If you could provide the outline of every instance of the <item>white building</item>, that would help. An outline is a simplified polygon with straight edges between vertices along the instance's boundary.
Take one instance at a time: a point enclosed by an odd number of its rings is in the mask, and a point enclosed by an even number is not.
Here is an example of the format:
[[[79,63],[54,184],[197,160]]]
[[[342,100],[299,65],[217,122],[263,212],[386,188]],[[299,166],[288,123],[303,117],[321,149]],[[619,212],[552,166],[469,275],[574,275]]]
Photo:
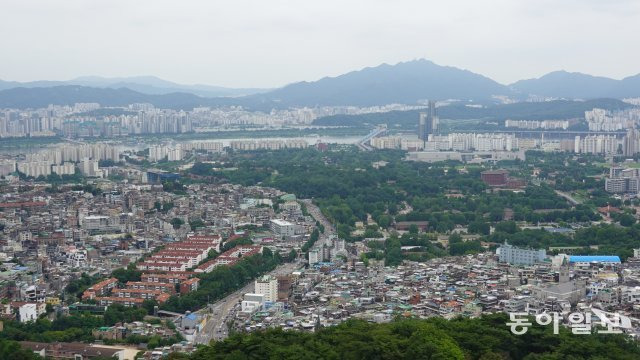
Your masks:
[[[174,146],[158,145],[151,146],[149,149],[149,161],[153,162],[157,162],[166,159],[169,161],[180,161],[184,159],[184,154],[181,143]]]
[[[19,318],[20,322],[24,323],[32,321],[36,321],[38,317],[37,304],[33,303],[28,303],[19,307]]]
[[[270,228],[272,232],[276,235],[280,237],[285,237],[294,236],[296,232],[296,225],[290,222],[284,220],[278,219],[271,219],[270,222]]]
[[[448,135],[436,136],[430,136],[428,141],[425,144],[425,150],[430,151],[444,151],[448,150],[459,151],[468,151],[472,150],[483,151],[513,151],[517,146],[517,140],[514,135],[510,134],[476,133],[453,133]]]
[[[230,147],[235,150],[253,150],[264,149],[275,150],[289,148],[304,148],[308,147],[307,141],[303,139],[289,139],[285,140],[262,140],[258,141],[248,140],[239,140],[230,142]]]
[[[375,148],[380,149],[396,149],[401,147],[402,138],[397,136],[387,136],[383,137],[375,137],[370,140],[370,145]]]
[[[531,265],[537,262],[542,262],[546,257],[546,252],[544,249],[540,250],[526,249],[519,248],[508,244],[505,241],[496,251],[496,253],[499,257],[499,262],[504,263],[508,263],[514,265]]]
[[[181,161],[183,158],[183,152],[181,146],[178,144],[176,147],[168,149],[167,154],[168,161]]]
[[[255,281],[255,288],[254,293],[264,295],[264,301],[275,302],[278,300],[278,280],[272,276],[266,275]]]
[[[17,164],[17,170],[21,173],[26,174],[24,175],[34,177],[36,178],[40,176],[46,176],[51,175],[51,162],[47,160],[43,161],[33,161],[21,162]]]
[[[615,135],[589,135],[582,138],[576,135],[574,142],[574,152],[578,153],[601,154],[616,154],[623,145],[623,140],[617,139]]]
[[[101,177],[102,173],[99,168],[99,164],[98,160],[94,160],[89,158],[84,158],[80,163],[79,167],[80,171],[84,176],[91,177]]]
[[[52,168],[52,172],[58,175],[71,175],[75,174],[75,164],[70,162],[66,162],[60,165],[53,165]]]
[[[244,295],[244,299],[241,303],[241,311],[247,313],[253,313],[261,309],[265,301],[265,294],[248,293]]]
[[[16,162],[14,161],[4,160],[0,162],[0,176],[6,176],[16,171]]]
[[[312,265],[321,262],[321,254],[320,250],[316,249],[311,249],[308,254],[309,260],[309,265]]]
[[[569,120],[544,120],[540,121],[532,120],[513,120],[507,119],[505,122],[505,127],[509,128],[509,127],[525,129],[562,129],[566,130],[569,126]]]
[[[222,142],[203,141],[199,142],[191,142],[183,143],[182,146],[183,150],[187,151],[198,150],[203,150],[207,152],[223,152],[224,147]]]
[[[158,145],[154,145],[156,146],[151,146],[149,149],[149,155],[148,157],[150,162],[156,162],[163,159],[167,156],[166,151],[166,147]]]
[[[67,262],[71,267],[76,268],[86,266],[87,262],[87,257],[86,250],[84,250],[72,249],[71,251],[67,252]]]
[[[92,232],[106,232],[122,230],[117,217],[111,218],[107,216],[97,215],[92,215],[86,216],[82,219],[82,228],[87,231]]]

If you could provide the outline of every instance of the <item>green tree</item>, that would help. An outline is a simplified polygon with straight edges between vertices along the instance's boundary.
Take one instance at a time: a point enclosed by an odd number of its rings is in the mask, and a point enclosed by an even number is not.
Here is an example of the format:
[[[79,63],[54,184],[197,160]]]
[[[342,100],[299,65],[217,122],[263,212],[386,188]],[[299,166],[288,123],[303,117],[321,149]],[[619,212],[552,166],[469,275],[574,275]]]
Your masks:
[[[297,253],[295,249],[291,249],[287,257],[287,261],[289,262],[293,262],[297,257]]]
[[[36,355],[33,351],[22,348],[18,342],[4,339],[0,339],[0,359],[13,360],[30,360],[41,359],[40,356]]]
[[[635,224],[636,223],[636,219],[632,215],[628,214],[623,214],[619,216],[618,220],[621,226],[629,227]]]
[[[172,225],[174,229],[179,229],[184,223],[184,221],[182,219],[178,218],[173,218],[170,222]]]
[[[385,266],[396,266],[402,264],[402,255],[401,244],[400,240],[396,237],[391,237],[385,241]]]

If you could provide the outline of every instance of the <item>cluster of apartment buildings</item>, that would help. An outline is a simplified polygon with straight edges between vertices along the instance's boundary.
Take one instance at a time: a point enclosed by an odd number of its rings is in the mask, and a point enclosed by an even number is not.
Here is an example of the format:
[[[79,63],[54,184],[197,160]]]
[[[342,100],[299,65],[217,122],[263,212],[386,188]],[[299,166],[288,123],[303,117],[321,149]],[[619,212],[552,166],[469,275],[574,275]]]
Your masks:
[[[109,114],[110,110],[106,114],[86,113],[73,113],[65,116],[62,127],[57,131],[66,137],[74,138],[79,137],[116,137],[147,134],[171,134],[188,133],[194,131],[192,120],[188,112],[168,109],[158,109],[150,104],[132,104],[127,107],[113,110],[116,114]]]
[[[220,235],[190,235],[184,240],[165,245],[161,250],[154,253],[137,263],[136,268],[143,271],[140,281],[129,281],[125,284],[119,284],[117,279],[110,278],[97,283],[88,288],[82,295],[82,300],[94,300],[100,305],[106,306],[117,303],[126,306],[139,306],[146,300],[153,300],[161,304],[177,293],[182,294],[197,290],[200,279],[194,276],[197,271],[189,271],[207,258],[210,251],[219,251],[221,240]]]
[[[412,152],[424,152],[428,153],[443,152],[508,152],[538,149],[546,151],[562,151],[589,154],[620,155],[633,155],[640,152],[640,132],[635,129],[629,129],[623,137],[618,134],[603,134],[577,135],[569,139],[563,139],[545,140],[543,133],[540,138],[523,138],[517,137],[513,134],[501,133],[453,133],[446,135],[431,135],[427,141],[423,141],[411,136],[385,136],[375,137],[370,140],[370,144],[373,148],[382,149],[400,149]],[[410,152],[409,156],[414,156]]]
[[[161,160],[176,161],[181,161],[184,157],[184,153],[181,144],[177,144],[173,146],[158,145],[154,145],[149,147],[149,154],[148,159],[152,162],[157,162]]]
[[[505,122],[505,128],[513,128],[533,130],[539,129],[548,130],[567,130],[570,125],[577,123],[577,119],[571,120],[516,120],[507,119]]]
[[[341,115],[353,115],[369,113],[376,113],[392,111],[404,111],[421,109],[425,106],[417,106],[398,104],[389,104],[389,105],[365,107],[347,106],[329,106],[309,108],[310,107],[283,109],[273,109],[269,112],[251,111],[246,110],[238,106],[234,106],[222,108],[216,108],[204,107],[194,108],[190,115],[196,125],[200,131],[210,128],[217,128],[224,126],[261,125],[267,126],[272,125],[280,126],[285,125],[307,125],[312,123],[315,119],[326,116]]]
[[[261,150],[259,149],[277,150],[289,148],[297,148],[295,149],[307,148],[309,145],[307,141],[303,139],[289,139],[285,140],[260,140],[256,141],[252,140],[238,140],[230,142],[230,148],[236,150]]]
[[[143,134],[173,134],[212,130],[232,126],[257,126],[308,125],[319,117],[343,114],[358,114],[421,109],[425,107],[397,104],[367,107],[346,106],[284,109],[280,110],[274,109],[269,112],[250,111],[237,106],[215,108],[197,107],[190,111],[178,111],[170,109],[159,109],[149,103],[136,103],[123,107],[104,107],[97,103],[77,103],[72,106],[63,106],[51,105],[45,108],[24,110],[16,109],[0,109],[0,138],[11,137],[32,137],[61,135],[69,138],[106,137],[119,137]]]
[[[589,111],[585,111],[585,119],[588,125],[590,131],[606,131],[606,132],[623,130],[635,128],[640,120],[640,110],[633,108],[624,110],[610,111],[598,108],[595,108]]]
[[[189,142],[185,142],[181,144],[183,150],[188,151],[199,151],[197,150],[204,151],[210,153],[221,153],[224,149],[224,145],[222,142],[212,141],[193,141]]]
[[[298,149],[307,148],[310,144],[304,139],[288,139],[284,140],[238,140],[230,141],[229,146],[225,147],[224,142],[208,141],[194,141],[170,144],[153,145],[148,148],[149,152],[148,159],[151,162],[158,162],[163,160],[172,161],[180,161],[184,159],[189,152],[194,153],[199,151],[203,151],[209,153],[221,153],[227,148],[235,150],[242,150],[246,151],[255,150],[276,150],[293,148]]]
[[[64,121],[61,115],[49,108],[47,109],[29,110],[7,109],[0,111],[0,138],[22,137],[55,136],[54,130],[61,128]]]
[[[11,109],[0,110],[0,137],[30,137],[62,135],[66,137],[102,137],[123,136],[135,134],[182,133],[193,131],[193,125],[188,112],[165,109],[156,109],[152,104],[133,104],[123,108],[107,108],[105,114],[97,113],[103,107],[97,103],[77,103],[72,106],[56,106],[52,105],[46,108],[25,110]]]
[[[525,150],[538,148],[541,144],[541,140],[532,138],[517,138],[514,134],[491,133],[451,133],[446,135],[430,135],[426,141],[407,136],[387,136],[375,137],[370,140],[370,145],[375,148],[380,149],[400,149],[410,151],[457,151],[461,152],[478,151],[513,151],[519,149]]]
[[[99,167],[99,161],[106,160],[117,162],[120,160],[120,148],[106,143],[98,143],[94,144],[72,145],[64,145],[47,149],[32,153],[26,154],[23,159],[3,159],[0,168],[0,176],[6,176],[17,171],[27,176],[33,177],[46,176],[53,174],[62,175],[71,175],[75,174],[77,168],[84,176],[93,177],[102,177],[106,174]]]

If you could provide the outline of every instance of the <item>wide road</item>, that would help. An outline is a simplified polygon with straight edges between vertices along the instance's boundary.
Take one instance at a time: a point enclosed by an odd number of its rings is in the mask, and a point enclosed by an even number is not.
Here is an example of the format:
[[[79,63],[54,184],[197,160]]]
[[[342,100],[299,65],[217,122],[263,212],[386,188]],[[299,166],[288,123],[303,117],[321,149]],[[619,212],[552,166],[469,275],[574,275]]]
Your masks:
[[[254,291],[254,284],[252,280],[244,287],[230,294],[224,298],[198,311],[199,313],[209,317],[204,328],[195,339],[195,344],[208,344],[212,339],[217,341],[225,339],[228,335],[228,331],[226,323],[233,318],[234,314],[232,311],[236,305],[240,302],[245,293],[250,293]],[[297,262],[292,263],[287,263],[280,265],[268,274],[276,276],[289,274],[299,268],[301,264]]]
[[[336,230],[327,218],[322,213],[318,206],[314,205],[311,199],[302,199],[302,201],[305,205],[309,214],[317,221],[324,226],[325,232],[320,234],[319,240],[314,246],[314,248],[321,247],[325,244],[331,246],[330,240],[329,240],[332,235],[336,235]]]

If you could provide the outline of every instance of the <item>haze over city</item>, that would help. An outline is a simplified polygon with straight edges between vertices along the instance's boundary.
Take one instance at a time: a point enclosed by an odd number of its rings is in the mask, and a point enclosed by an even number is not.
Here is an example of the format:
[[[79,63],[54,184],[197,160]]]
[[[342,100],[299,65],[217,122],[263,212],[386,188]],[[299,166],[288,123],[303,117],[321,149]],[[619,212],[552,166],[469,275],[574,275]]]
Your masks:
[[[236,1],[172,0],[3,0],[0,9],[0,236],[0,360],[443,359],[447,360],[640,359],[640,46],[640,2],[626,0],[446,0]]]
[[[384,63],[394,63],[422,58],[480,73],[504,84],[540,76],[555,70],[566,70],[619,79],[639,73],[640,48],[634,45],[640,32],[640,3],[626,0],[514,1],[509,0],[485,1],[460,0],[443,2],[366,0],[362,1],[184,1],[178,6],[172,1],[80,1],[33,1],[5,0],[0,15],[0,46],[3,55],[0,59],[0,79],[13,81],[68,80],[79,76],[94,75],[110,77],[152,75],[176,82],[234,87],[272,88],[303,80],[314,80]]]

